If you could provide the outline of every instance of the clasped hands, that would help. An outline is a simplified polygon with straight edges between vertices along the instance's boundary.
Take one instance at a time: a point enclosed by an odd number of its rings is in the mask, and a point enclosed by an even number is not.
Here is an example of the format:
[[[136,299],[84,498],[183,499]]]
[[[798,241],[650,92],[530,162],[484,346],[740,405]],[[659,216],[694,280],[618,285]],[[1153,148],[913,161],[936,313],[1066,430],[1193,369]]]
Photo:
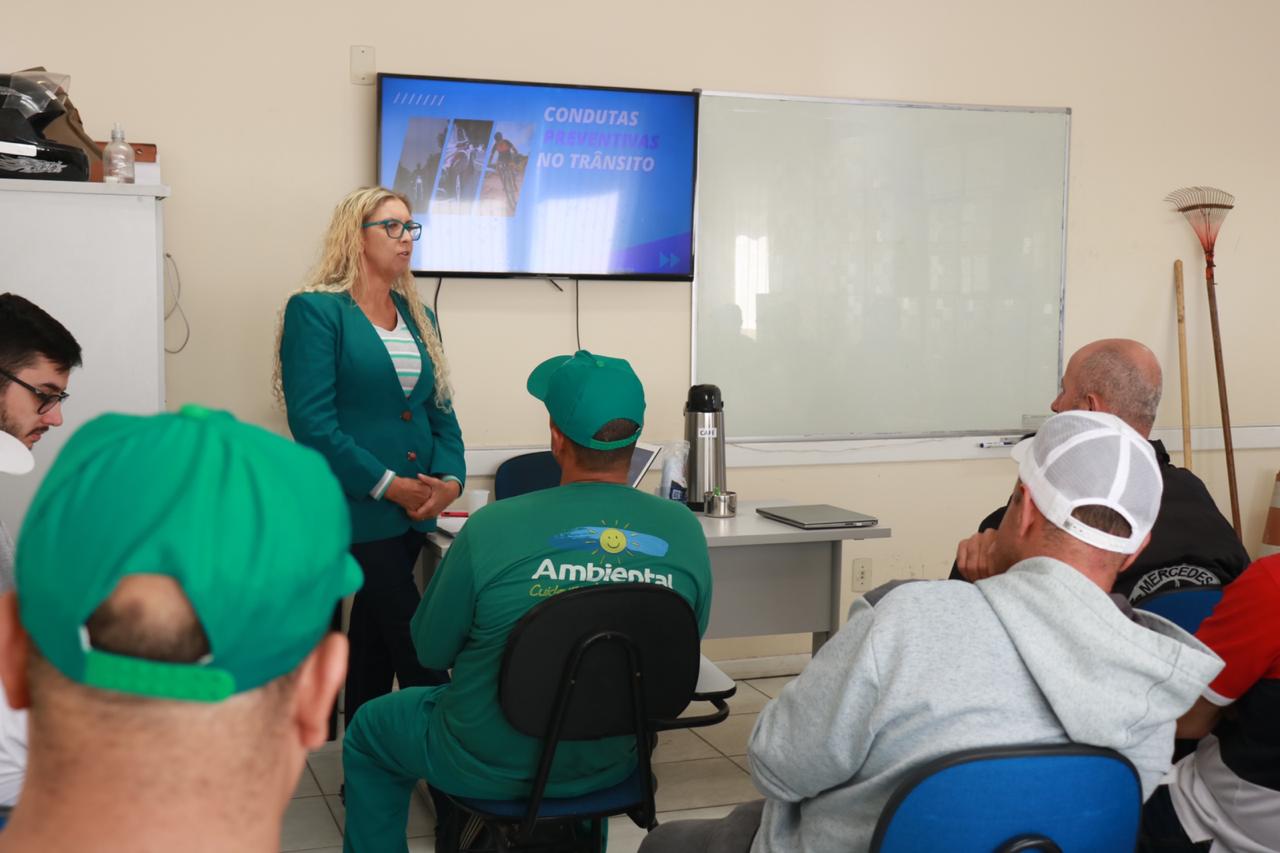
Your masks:
[[[401,506],[412,521],[420,521],[437,517],[446,507],[460,496],[462,489],[461,484],[453,480],[443,480],[420,473],[416,478],[396,476],[385,493],[385,498]]]

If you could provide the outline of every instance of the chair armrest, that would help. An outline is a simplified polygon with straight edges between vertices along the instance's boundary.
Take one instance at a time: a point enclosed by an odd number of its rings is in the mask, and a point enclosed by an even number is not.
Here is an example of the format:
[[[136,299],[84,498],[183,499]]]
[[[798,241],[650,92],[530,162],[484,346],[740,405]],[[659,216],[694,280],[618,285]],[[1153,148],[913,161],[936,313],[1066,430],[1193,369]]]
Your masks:
[[[652,720],[653,728],[658,731],[682,728],[692,728],[708,726],[721,722],[729,717],[729,709],[726,700],[736,693],[736,683],[705,656],[700,656],[700,666],[698,679],[692,699],[711,703],[715,709],[711,714],[680,718],[676,720]]]
[[[683,717],[673,720],[654,719],[650,721],[651,727],[655,731],[662,731],[675,729],[703,727],[713,725],[723,721],[728,718],[730,710],[725,699],[713,697],[700,701],[709,701],[716,710],[710,714],[688,717]]]
[[[715,699],[727,699],[736,694],[736,683],[705,656],[700,656],[700,666],[698,679],[694,692],[694,699],[708,701]]]

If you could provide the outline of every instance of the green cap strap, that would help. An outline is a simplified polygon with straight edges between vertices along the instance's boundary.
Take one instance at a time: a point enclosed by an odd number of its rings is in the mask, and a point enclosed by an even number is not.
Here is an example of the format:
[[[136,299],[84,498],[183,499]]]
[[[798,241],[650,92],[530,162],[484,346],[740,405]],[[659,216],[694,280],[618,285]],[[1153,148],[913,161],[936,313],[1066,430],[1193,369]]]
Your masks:
[[[157,698],[206,702],[220,702],[235,693],[234,679],[226,670],[202,665],[161,662],[130,657],[89,648],[85,655],[85,669],[83,683],[88,686]]]
[[[587,444],[588,447],[599,450],[609,450],[616,449],[630,445],[637,441],[642,430],[638,429],[631,435],[624,438],[612,441],[601,441],[593,438]]]

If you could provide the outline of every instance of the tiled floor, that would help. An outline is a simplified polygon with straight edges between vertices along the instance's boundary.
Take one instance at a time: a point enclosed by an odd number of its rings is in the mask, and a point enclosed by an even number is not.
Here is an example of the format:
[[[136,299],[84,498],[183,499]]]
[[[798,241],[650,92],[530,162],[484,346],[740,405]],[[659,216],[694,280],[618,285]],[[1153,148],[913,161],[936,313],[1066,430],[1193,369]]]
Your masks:
[[[738,693],[730,700],[731,718],[716,726],[663,732],[653,758],[658,784],[656,799],[659,823],[682,819],[722,817],[735,805],[759,797],[746,770],[745,745],[760,708],[791,679],[787,677],[738,682]],[[312,851],[316,853],[340,853],[345,814],[337,793],[342,780],[341,749],[333,743],[312,754],[284,821],[281,851]],[[434,852],[434,814],[424,798],[414,796],[407,832],[410,853]],[[623,817],[611,819],[609,830],[609,853],[632,853],[637,850],[645,834],[628,819]],[[699,704],[690,707],[685,716],[707,713],[711,706]]]

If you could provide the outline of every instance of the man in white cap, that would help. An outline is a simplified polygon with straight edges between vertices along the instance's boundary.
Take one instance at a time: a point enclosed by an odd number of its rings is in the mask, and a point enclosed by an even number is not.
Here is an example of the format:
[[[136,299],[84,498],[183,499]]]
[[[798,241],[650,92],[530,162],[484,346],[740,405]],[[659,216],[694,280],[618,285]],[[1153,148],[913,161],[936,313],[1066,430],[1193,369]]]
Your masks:
[[[955,581],[891,583],[854,602],[848,622],[789,686],[761,712],[747,747],[753,780],[767,799],[741,806],[723,820],[669,823],[652,832],[641,849],[646,853],[682,850],[831,853],[868,848],[878,818],[895,787],[915,768],[950,752],[997,745],[1072,742],[1116,749],[1134,763],[1148,797],[1169,767],[1176,722],[1223,665],[1202,643],[1165,620],[1130,609],[1123,597],[1110,595],[1113,583],[1146,543],[1160,506],[1161,476],[1151,445],[1116,416],[1099,412],[1070,411],[1049,418],[1037,435],[1014,449],[1020,472],[993,551],[999,572],[974,584]]]

